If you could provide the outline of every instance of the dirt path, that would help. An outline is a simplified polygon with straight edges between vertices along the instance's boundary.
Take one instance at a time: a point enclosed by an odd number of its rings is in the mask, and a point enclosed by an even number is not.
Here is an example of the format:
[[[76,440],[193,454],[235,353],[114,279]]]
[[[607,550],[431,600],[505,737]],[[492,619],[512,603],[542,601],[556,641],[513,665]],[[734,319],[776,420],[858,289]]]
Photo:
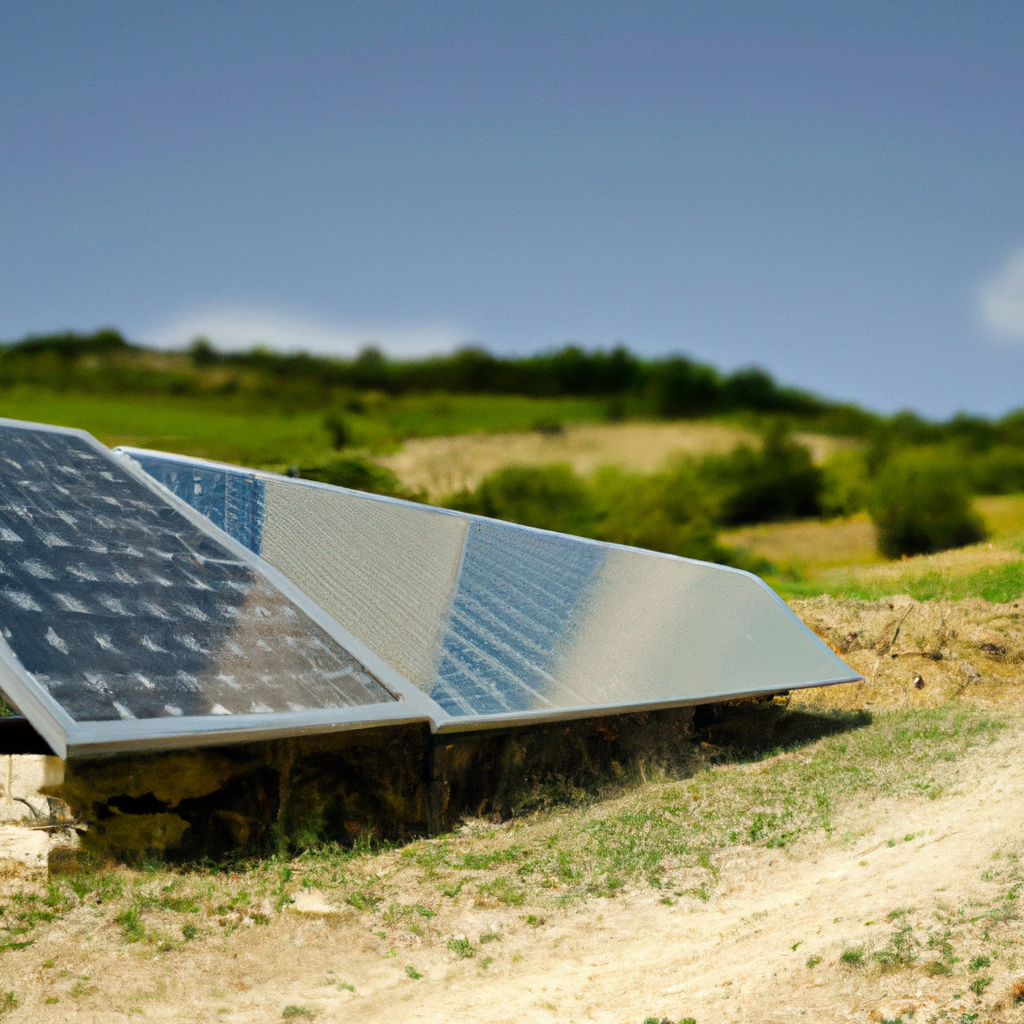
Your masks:
[[[698,1021],[892,1021],[914,1009],[913,1021],[1024,1021],[1024,1004],[1013,1004],[1012,985],[1024,980],[1024,930],[1010,912],[1024,900],[1010,900],[1024,854],[1024,729],[1019,722],[992,745],[968,754],[944,796],[848,807],[832,836],[802,841],[785,851],[739,846],[726,854],[715,893],[707,903],[688,898],[669,906],[651,889],[529,919],[529,907],[485,909],[461,899],[432,919],[423,938],[401,927],[379,932],[380,919],[327,905],[317,891],[300,891],[295,906],[265,927],[251,926],[162,953],[143,943],[127,944],[102,907],[82,906],[54,925],[29,949],[5,953],[0,961],[0,990],[14,990],[21,1003],[5,1020],[107,1022],[138,1014],[154,1020],[254,1022],[280,1019],[382,1022],[641,1022],[650,1017]],[[901,928],[909,928],[915,964],[888,971],[872,955],[886,950]],[[954,944],[959,960],[951,976],[927,973],[926,964],[940,957],[943,940]],[[448,947],[447,936],[467,937],[476,955],[462,959]],[[842,964],[842,952],[864,947],[863,964]],[[980,998],[967,987],[977,977],[992,977]],[[976,955],[992,962],[973,974],[964,967]]]

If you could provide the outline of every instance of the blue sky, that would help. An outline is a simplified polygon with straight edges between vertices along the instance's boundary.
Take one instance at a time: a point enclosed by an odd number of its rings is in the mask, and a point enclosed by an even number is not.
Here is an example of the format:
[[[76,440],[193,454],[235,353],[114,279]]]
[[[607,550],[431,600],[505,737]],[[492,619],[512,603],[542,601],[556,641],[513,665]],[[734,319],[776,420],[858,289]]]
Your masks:
[[[960,409],[996,415],[1024,404],[1024,7],[1006,3],[487,3],[110,3],[44,4],[0,2],[0,336],[114,325],[134,339],[175,347],[204,332],[225,348],[254,343],[350,353],[372,340],[398,356],[478,343],[500,352],[529,352],[574,341],[591,348],[623,342],[640,353],[685,352],[728,368],[755,363],[789,382],[885,411],[906,407],[943,418]]]

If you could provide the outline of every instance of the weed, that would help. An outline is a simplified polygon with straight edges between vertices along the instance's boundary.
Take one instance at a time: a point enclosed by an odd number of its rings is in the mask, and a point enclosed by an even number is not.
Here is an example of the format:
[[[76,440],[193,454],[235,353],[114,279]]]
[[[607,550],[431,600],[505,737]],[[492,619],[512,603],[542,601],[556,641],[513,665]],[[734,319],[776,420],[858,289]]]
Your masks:
[[[58,1004],[60,1001],[59,997],[53,996],[45,998],[44,1002],[45,1005],[51,1005]]]
[[[951,942],[952,930],[948,927],[941,931],[930,931],[927,943],[928,948],[939,951],[940,959],[929,964],[929,973],[936,975],[949,975],[954,964],[958,963],[959,959]]]
[[[12,991],[0,992],[0,1016],[8,1012],[12,1011],[18,1007],[19,1001],[13,990]]]
[[[821,963],[823,959],[821,955],[815,954],[808,958],[806,962],[806,966],[809,970],[813,968]]]
[[[96,992],[96,987],[92,985],[87,984],[89,980],[89,976],[82,976],[74,985],[70,992],[72,998],[78,999]]]
[[[522,886],[511,883],[508,879],[500,876],[491,881],[477,886],[480,895],[495,897],[501,903],[513,906],[522,905],[526,900],[526,892]]]
[[[488,956],[481,959],[479,963],[482,969],[486,970],[493,961],[493,957]]]
[[[116,916],[115,920],[122,928],[124,937],[127,942],[137,942],[145,937],[145,929],[141,914],[141,909],[138,905],[134,904]]]
[[[991,959],[986,956],[977,956],[969,962],[969,968],[973,973],[984,967],[987,967],[991,965]]]
[[[873,954],[873,959],[887,969],[892,970],[912,964],[917,958],[917,949],[919,945],[913,934],[913,930],[908,923],[901,928],[896,929],[892,934],[887,946]]]
[[[418,972],[412,965],[407,965],[405,968],[406,976],[413,980],[419,980],[424,976]]]
[[[346,903],[351,906],[360,911],[369,911],[374,909],[381,901],[380,897],[368,890],[363,890],[352,893],[346,897]]]
[[[858,947],[850,948],[844,950],[840,957],[841,963],[850,966],[860,966],[863,962],[865,951],[863,945]]]
[[[993,978],[979,976],[972,980],[969,987],[974,994],[980,998],[987,987],[993,982]]]
[[[316,1011],[312,1008],[305,1006],[289,1005],[284,1008],[282,1012],[282,1018],[287,1019],[298,1019],[296,1018],[313,1019],[316,1015]]]
[[[448,950],[454,953],[460,958],[470,958],[474,956],[476,951],[466,936],[460,937],[453,937],[448,940],[447,946]]]
[[[199,933],[198,927],[193,924],[187,924],[182,927],[182,934],[185,941],[190,941],[196,938]]]
[[[484,944],[495,941],[501,941],[501,934],[493,932],[482,934],[479,940],[481,944]]]

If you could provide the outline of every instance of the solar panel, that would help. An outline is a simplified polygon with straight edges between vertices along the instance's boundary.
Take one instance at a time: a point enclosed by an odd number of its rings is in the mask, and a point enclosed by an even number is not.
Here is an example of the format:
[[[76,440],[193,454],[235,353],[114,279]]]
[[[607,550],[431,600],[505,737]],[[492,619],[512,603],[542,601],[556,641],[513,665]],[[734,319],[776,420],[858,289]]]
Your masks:
[[[0,419],[0,686],[60,755],[141,746],[169,746],[315,730],[374,722],[423,720],[431,709],[417,690],[278,573],[133,466],[82,433]],[[231,504],[226,490],[217,497],[221,508]]]
[[[694,703],[860,679],[755,576],[727,567],[564,535],[288,477],[138,449],[120,449],[164,485],[266,559],[431,700],[433,728],[440,731]]]

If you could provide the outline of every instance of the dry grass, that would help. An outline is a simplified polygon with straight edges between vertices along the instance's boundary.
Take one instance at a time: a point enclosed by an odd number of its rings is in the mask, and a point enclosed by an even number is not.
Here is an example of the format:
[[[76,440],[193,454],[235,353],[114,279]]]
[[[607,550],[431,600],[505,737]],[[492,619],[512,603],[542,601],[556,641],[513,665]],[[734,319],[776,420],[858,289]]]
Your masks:
[[[865,512],[852,517],[825,522],[817,520],[804,520],[793,522],[760,524],[721,533],[720,539],[723,544],[748,550],[781,568],[795,569],[803,574],[813,575],[825,569],[847,566],[872,565],[882,561],[875,544],[875,530]]]
[[[1024,600],[995,605],[982,600],[918,602],[904,596],[865,602],[823,596],[790,602],[797,615],[856,670],[865,676],[864,682],[800,691],[793,700],[802,706],[832,710],[852,710],[870,707],[935,708],[953,700],[1024,710]]]
[[[990,538],[979,544],[934,554],[893,561],[883,560],[874,547],[874,529],[866,514],[825,522],[814,520],[757,525],[723,533],[720,538],[723,543],[745,549],[773,563],[777,572],[771,583],[787,598],[821,593],[869,599],[891,594],[910,594],[918,598],[984,596],[991,600],[1006,600],[1018,585],[1024,584],[1024,494],[979,497],[974,504],[984,519]]]
[[[410,490],[424,490],[432,500],[465,487],[475,487],[484,476],[510,464],[531,465],[569,464],[578,474],[587,475],[603,465],[616,465],[633,471],[653,472],[678,455],[700,456],[712,453],[726,453],[740,443],[759,444],[757,434],[725,423],[710,421],[690,421],[669,423],[641,422],[569,425],[557,434],[532,433],[476,434],[407,440],[399,452],[376,460],[396,473]],[[810,447],[817,462],[848,442],[821,435],[801,434],[796,438]]]

